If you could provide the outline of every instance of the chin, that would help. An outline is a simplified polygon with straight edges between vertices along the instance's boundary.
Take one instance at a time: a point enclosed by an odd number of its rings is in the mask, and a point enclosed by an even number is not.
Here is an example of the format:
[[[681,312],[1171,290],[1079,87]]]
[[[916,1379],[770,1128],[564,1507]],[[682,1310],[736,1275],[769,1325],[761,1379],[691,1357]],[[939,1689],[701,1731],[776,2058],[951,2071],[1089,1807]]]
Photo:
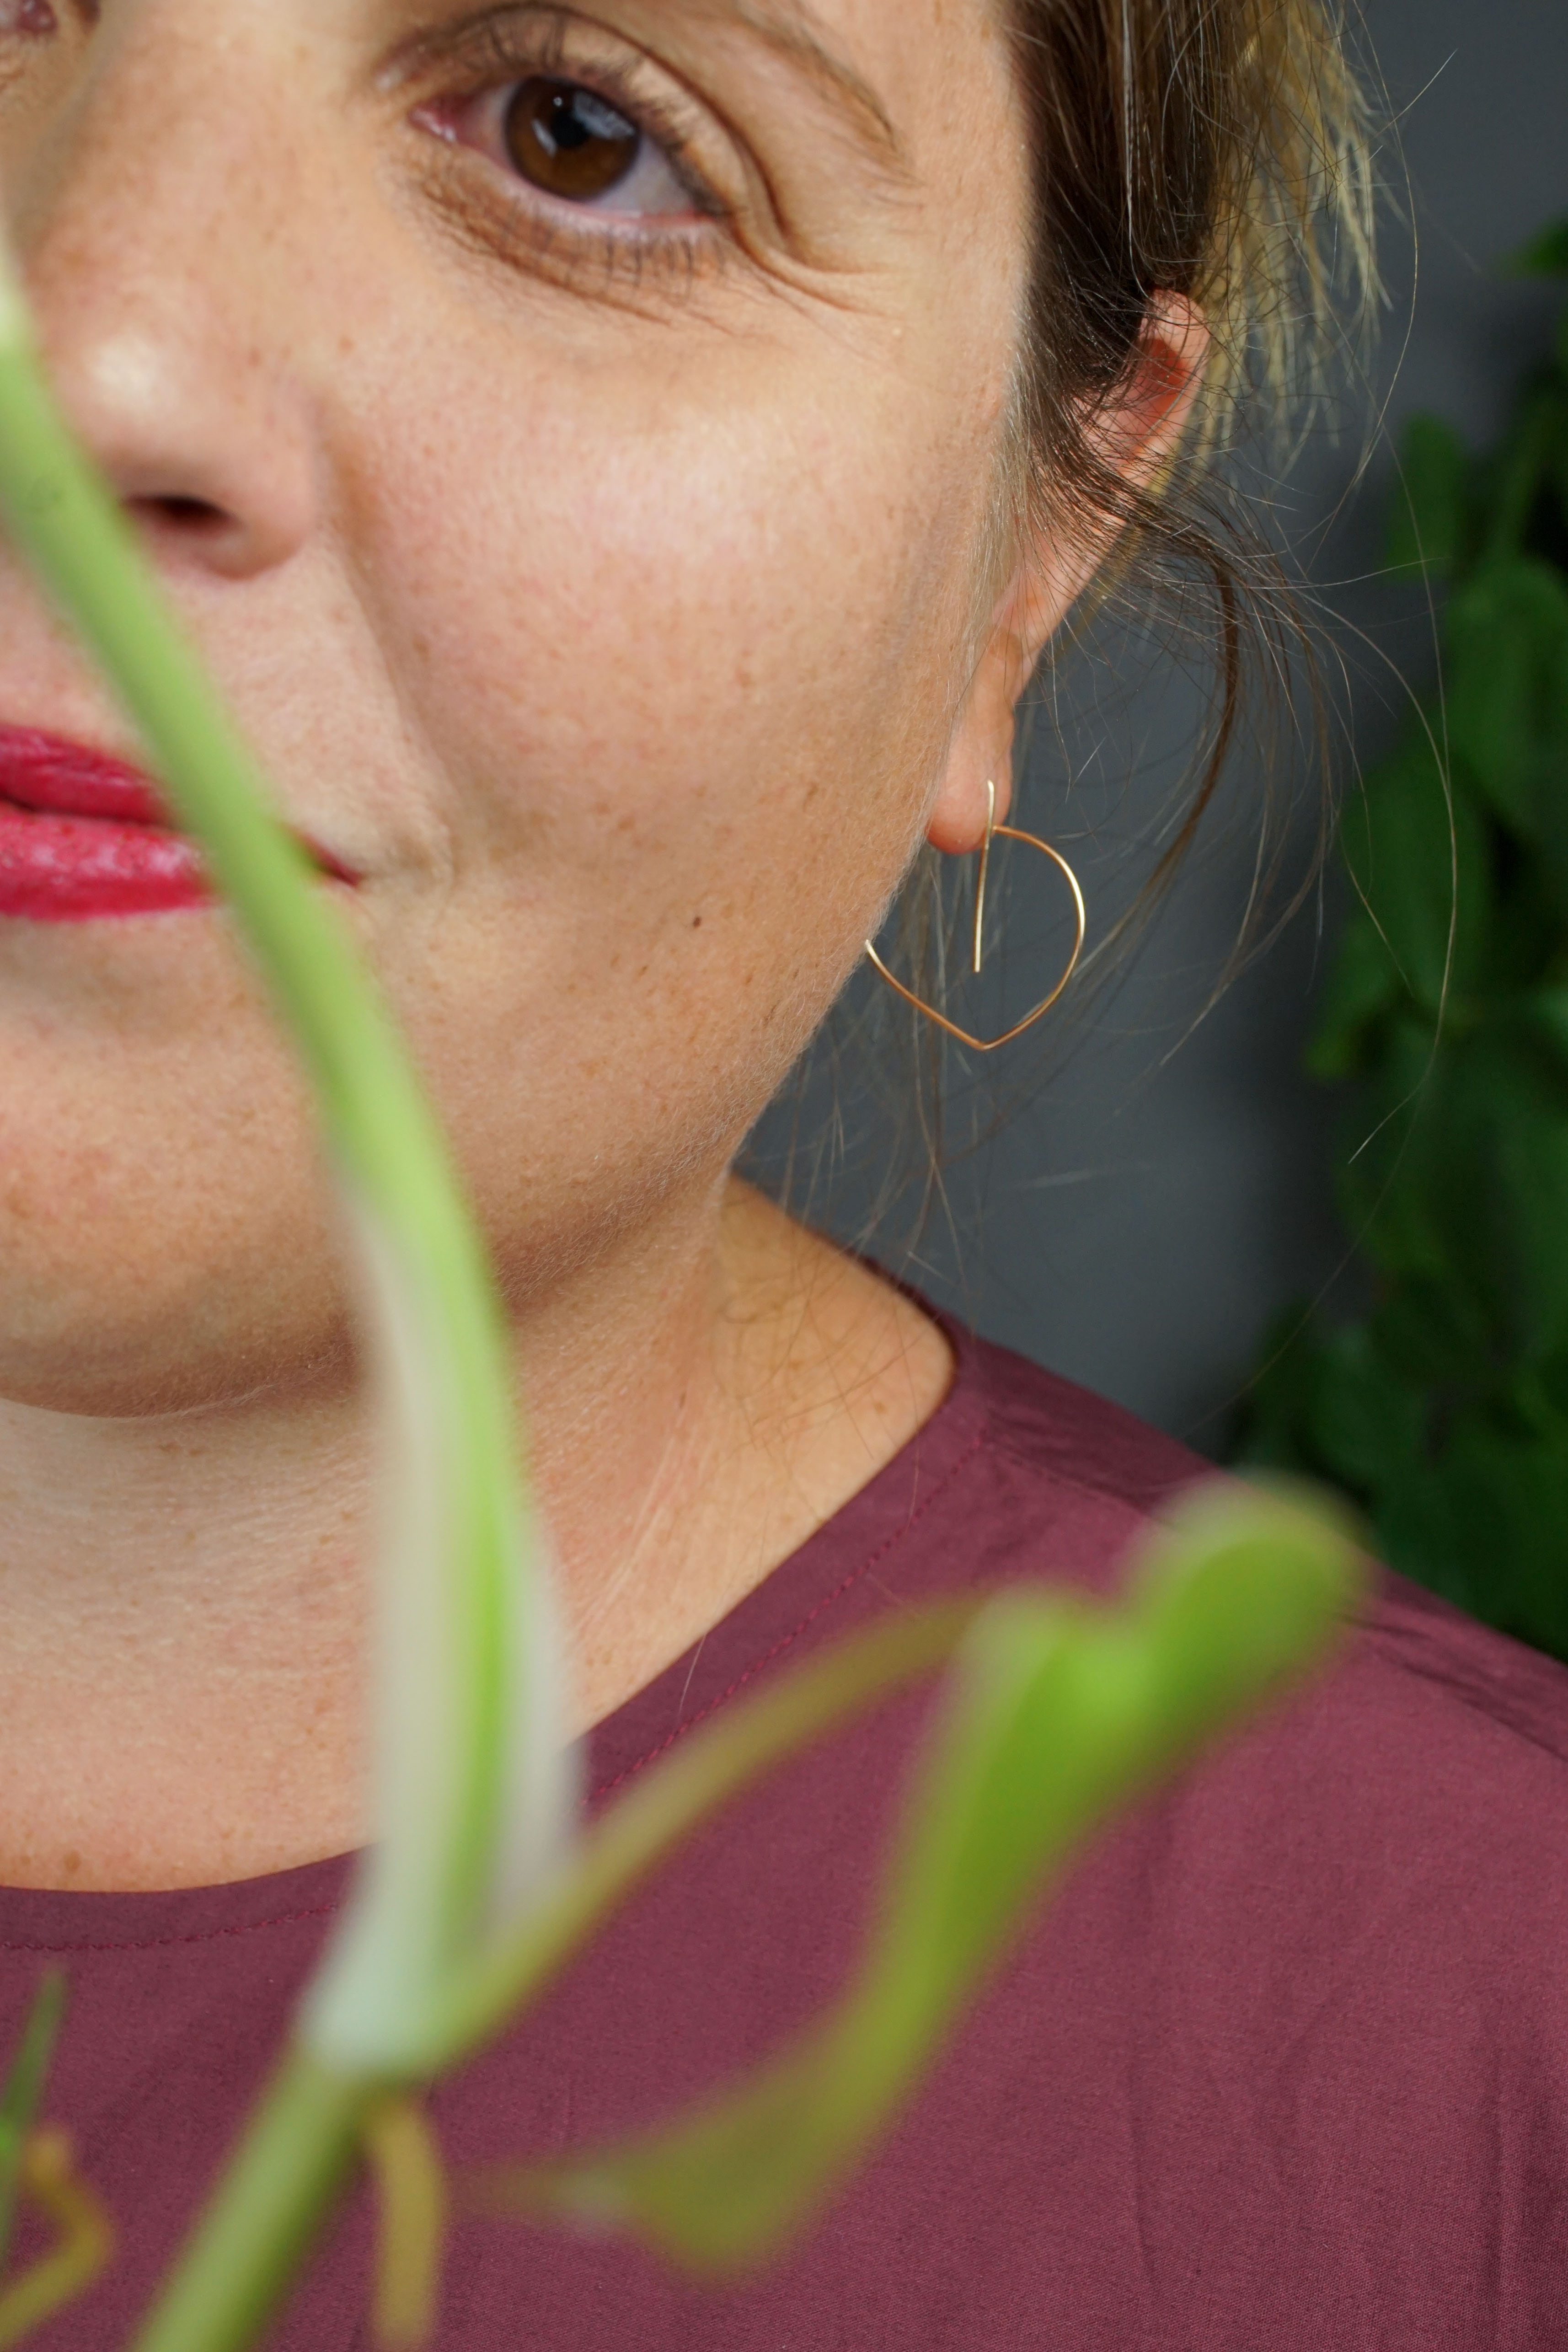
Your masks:
[[[193,1020],[172,1034],[132,990],[105,1000],[100,1031],[79,1016],[0,1006],[0,1398],[62,1412],[114,1417],[217,1407],[251,1394],[340,1347],[344,1316],[333,1208],[301,1082],[281,1050],[246,1017],[249,1004],[233,990],[211,1002],[204,1034]]]
[[[215,1265],[204,1252],[150,1251],[135,1230],[105,1221],[56,1234],[48,1250],[0,1216],[0,1398],[16,1406],[89,1418],[133,1419],[227,1410],[272,1391],[351,1381],[353,1369],[349,1307],[327,1232],[297,1235],[292,1255],[269,1263],[266,1248],[245,1253],[241,1263]]]
[[[349,1393],[357,1380],[354,1355],[347,1326],[323,1339],[313,1356],[268,1348],[258,1334],[247,1344],[240,1334],[228,1348],[171,1348],[151,1334],[120,1331],[55,1348],[41,1344],[35,1334],[18,1337],[0,1322],[0,1405],[81,1420],[135,1422],[220,1414],[263,1403],[272,1393],[298,1402],[301,1389],[317,1388],[323,1396]]]

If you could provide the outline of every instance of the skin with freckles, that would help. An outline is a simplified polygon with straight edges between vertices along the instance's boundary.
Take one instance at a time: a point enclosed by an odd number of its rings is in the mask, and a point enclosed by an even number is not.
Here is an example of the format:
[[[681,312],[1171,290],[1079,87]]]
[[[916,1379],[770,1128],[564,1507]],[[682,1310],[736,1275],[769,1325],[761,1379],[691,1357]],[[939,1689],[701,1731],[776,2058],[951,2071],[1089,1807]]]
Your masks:
[[[512,1311],[537,1466],[559,1543],[584,1725],[640,1688],[866,1481],[936,1406],[949,1373],[946,1343],[917,1308],[731,1181],[731,1158],[852,970],[920,841],[972,848],[1033,656],[1091,567],[1081,550],[1035,544],[998,580],[993,552],[1026,244],[1027,161],[1005,37],[982,0],[595,0],[582,9],[435,0],[0,0],[0,189],[57,384],[274,778],[284,814],[355,879],[328,882],[376,966],[450,1129]],[[336,1240],[301,1087],[220,909],[89,922],[0,921],[0,1870],[7,1883],[132,1888],[242,1877],[341,1850],[358,1840],[366,1448]],[[137,747],[9,555],[0,549],[0,725],[47,730],[135,759]],[[1181,408],[1169,393],[1126,425],[1127,464],[1153,464]],[[1165,383],[1192,376],[1197,328],[1162,344]]]

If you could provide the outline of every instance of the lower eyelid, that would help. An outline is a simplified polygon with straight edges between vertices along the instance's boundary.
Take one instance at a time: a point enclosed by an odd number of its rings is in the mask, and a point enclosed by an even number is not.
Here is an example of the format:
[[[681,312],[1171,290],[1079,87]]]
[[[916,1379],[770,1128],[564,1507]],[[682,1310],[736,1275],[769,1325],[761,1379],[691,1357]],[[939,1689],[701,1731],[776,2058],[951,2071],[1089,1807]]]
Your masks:
[[[520,179],[507,177],[434,121],[425,120],[423,127],[438,134],[444,161],[431,188],[450,225],[471,250],[514,268],[531,264],[567,290],[583,289],[585,278],[609,297],[619,285],[633,299],[641,292],[655,298],[665,282],[678,293],[688,292],[727,261],[731,244],[714,218],[695,214],[674,220],[654,215],[622,215],[552,202]]]

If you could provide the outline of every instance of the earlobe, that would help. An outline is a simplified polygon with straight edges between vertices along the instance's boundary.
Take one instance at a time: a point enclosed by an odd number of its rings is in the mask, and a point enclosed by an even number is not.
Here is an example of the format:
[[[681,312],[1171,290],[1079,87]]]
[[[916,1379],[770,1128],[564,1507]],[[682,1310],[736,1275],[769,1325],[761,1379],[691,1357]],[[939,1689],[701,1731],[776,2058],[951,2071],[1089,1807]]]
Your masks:
[[[930,845],[945,854],[963,856],[977,850],[985,840],[994,785],[996,820],[1005,824],[1009,812],[1012,790],[1012,753],[1016,731],[1016,707],[1032,667],[1018,632],[1003,624],[994,628],[976,670],[949,749],[946,772],[925,832]]]
[[[930,845],[944,854],[965,856],[979,849],[985,839],[990,799],[988,785],[994,785],[998,821],[1004,821],[1011,801],[1011,742],[1005,756],[982,776],[979,766],[966,761],[957,776],[951,764],[925,829],[925,837]]]
[[[925,831],[930,845],[948,855],[968,855],[980,847],[987,831],[989,783],[996,783],[996,822],[1005,824],[1009,814],[1017,706],[1052,635],[1111,553],[1118,530],[1108,523],[1103,540],[1088,547],[1038,543],[1027,551],[996,614],[950,746],[946,769]],[[1093,426],[1091,437],[1132,489],[1142,491],[1156,479],[1175,457],[1204,374],[1209,349],[1208,331],[1200,312],[1183,297],[1164,293],[1153,299],[1140,351],[1124,389]]]
[[[1012,756],[1017,730],[1017,709],[1051,635],[1077,592],[1077,587],[1042,598],[1038,579],[1026,587],[1020,575],[1001,604],[971,682],[949,750],[946,773],[925,830],[928,843],[942,853],[963,856],[979,849],[986,835],[994,784],[996,823],[1007,823],[1012,801]]]

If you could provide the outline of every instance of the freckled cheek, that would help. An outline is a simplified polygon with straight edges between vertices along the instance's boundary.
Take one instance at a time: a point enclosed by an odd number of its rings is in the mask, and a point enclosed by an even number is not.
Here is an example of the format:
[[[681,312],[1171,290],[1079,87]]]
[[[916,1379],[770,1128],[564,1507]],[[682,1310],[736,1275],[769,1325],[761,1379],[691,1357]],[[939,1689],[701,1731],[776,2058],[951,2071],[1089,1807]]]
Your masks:
[[[597,910],[609,877],[636,869],[639,916],[695,894],[691,914],[746,849],[776,854],[791,826],[825,824],[824,798],[862,813],[892,763],[908,772],[912,737],[936,730],[930,642],[913,642],[904,587],[912,562],[908,502],[894,452],[869,453],[825,432],[812,449],[767,418],[727,426],[721,415],[656,434],[600,416],[575,418],[541,400],[527,420],[476,425],[413,474],[391,509],[378,575],[404,584],[387,617],[399,681],[452,782],[460,858],[494,890],[510,867],[522,892],[576,876]]]

